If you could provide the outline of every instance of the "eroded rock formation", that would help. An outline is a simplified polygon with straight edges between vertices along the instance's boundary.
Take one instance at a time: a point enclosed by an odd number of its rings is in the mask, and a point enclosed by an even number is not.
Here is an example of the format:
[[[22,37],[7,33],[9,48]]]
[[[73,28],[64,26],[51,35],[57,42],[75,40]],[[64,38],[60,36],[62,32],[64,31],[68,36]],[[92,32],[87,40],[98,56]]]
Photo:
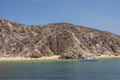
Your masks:
[[[102,31],[95,29],[90,28],[76,25],[65,23],[60,23],[50,24],[42,26],[29,26],[21,24],[13,23],[1,18],[0,19],[0,56],[28,56],[36,58],[43,56],[61,55],[61,58],[69,59],[73,58],[80,58],[84,55],[86,54],[91,55],[98,55],[105,54],[109,55],[114,54],[120,54],[120,36],[109,32]]]

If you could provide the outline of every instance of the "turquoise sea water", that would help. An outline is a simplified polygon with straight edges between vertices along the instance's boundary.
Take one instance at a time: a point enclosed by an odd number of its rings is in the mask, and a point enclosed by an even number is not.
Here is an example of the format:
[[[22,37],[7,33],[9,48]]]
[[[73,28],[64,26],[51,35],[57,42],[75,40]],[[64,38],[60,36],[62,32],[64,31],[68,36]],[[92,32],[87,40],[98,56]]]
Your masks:
[[[36,61],[10,61],[0,62],[0,80],[22,80],[20,79],[25,80],[120,80],[120,59],[101,59],[98,61],[93,61],[95,62],[88,61],[70,60],[54,60]]]

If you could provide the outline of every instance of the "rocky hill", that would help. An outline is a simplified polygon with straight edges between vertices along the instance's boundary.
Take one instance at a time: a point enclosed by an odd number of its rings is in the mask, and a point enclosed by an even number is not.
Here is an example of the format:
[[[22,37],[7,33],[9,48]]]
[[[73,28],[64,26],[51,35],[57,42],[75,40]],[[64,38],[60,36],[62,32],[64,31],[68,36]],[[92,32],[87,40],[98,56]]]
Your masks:
[[[60,55],[62,59],[63,58],[67,59],[74,58],[81,58],[85,56],[83,55],[88,55],[90,56],[106,54],[107,55],[111,55],[120,54],[120,36],[109,32],[102,31],[95,29],[90,28],[82,26],[75,25],[66,23],[60,23],[50,24],[42,26],[29,26],[21,24],[19,24],[7,21],[7,20],[0,18],[0,56],[13,56],[11,57],[18,56],[28,56],[34,58],[45,56]]]

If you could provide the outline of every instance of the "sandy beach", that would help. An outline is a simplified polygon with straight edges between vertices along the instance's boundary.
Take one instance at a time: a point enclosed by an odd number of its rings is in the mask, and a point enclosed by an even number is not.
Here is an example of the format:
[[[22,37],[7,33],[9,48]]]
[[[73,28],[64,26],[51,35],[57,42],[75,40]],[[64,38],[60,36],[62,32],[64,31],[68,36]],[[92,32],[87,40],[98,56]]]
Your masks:
[[[46,57],[36,58],[32,58],[18,57],[0,57],[0,61],[16,61],[29,60],[58,60],[60,56],[58,55],[53,55],[55,56]],[[120,55],[116,56],[112,55],[110,56],[106,55],[102,55],[100,56],[94,56],[97,58],[120,58]]]
[[[0,61],[15,61],[28,60],[55,60],[59,59],[60,56],[56,55],[48,57],[35,58],[31,58],[19,57],[2,57],[1,56]]]

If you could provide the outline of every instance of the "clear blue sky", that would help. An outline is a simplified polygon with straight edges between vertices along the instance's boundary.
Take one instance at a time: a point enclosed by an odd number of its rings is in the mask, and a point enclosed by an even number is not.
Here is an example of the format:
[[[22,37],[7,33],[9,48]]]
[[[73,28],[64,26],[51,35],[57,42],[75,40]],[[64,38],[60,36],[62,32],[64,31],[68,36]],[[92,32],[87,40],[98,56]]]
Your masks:
[[[79,25],[82,25],[99,29],[111,32],[118,34],[120,34],[120,0],[0,0],[0,17],[7,19],[11,21],[25,24],[29,25],[34,24],[32,25],[37,25],[41,24],[41,25],[50,23],[59,22],[64,22],[71,23]]]

